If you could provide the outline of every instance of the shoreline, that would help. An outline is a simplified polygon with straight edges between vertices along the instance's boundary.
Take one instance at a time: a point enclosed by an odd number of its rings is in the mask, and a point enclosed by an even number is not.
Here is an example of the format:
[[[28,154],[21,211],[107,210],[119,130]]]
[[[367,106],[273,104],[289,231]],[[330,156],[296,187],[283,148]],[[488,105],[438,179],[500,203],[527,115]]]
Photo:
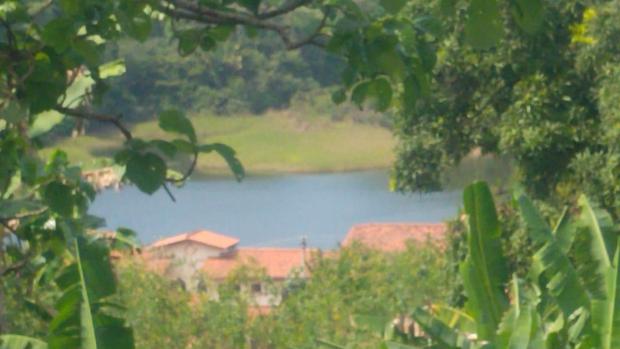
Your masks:
[[[274,177],[292,175],[312,175],[350,173],[373,171],[379,171],[383,170],[387,171],[391,170],[391,166],[365,166],[361,167],[356,167],[337,169],[315,169],[283,170],[246,170],[246,177]],[[190,178],[196,179],[219,178],[225,178],[232,177],[232,175],[228,169],[217,168],[206,172],[203,170],[197,170]]]
[[[118,167],[112,166],[106,166],[98,169],[94,169],[82,172],[82,176],[85,180],[93,185],[97,191],[109,189],[121,190],[124,185],[121,180],[122,176],[121,172]],[[317,175],[340,174],[381,171],[389,171],[391,167],[365,167],[331,170],[316,170],[284,171],[252,171],[246,172],[245,179],[250,177],[257,178],[280,177],[294,175]],[[187,180],[205,180],[214,179],[218,180],[227,179],[235,177],[228,171],[223,169],[218,169],[209,173],[197,169]]]

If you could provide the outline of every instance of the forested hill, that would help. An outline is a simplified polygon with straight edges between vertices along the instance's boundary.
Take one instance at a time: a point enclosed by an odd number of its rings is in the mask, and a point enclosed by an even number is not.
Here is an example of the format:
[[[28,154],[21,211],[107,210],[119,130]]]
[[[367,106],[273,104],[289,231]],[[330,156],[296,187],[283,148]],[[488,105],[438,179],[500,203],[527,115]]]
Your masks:
[[[189,43],[178,43],[172,37],[172,27],[159,23],[154,33],[144,44],[138,45],[129,39],[120,41],[111,49],[110,56],[125,58],[126,70],[124,75],[115,79],[104,101],[103,110],[115,109],[127,119],[133,121],[147,119],[158,111],[171,107],[189,111],[225,115],[243,113],[259,114],[270,108],[278,109],[287,107],[295,94],[304,94],[328,87],[338,82],[343,65],[339,59],[314,46],[306,46],[300,49],[288,51],[283,49],[281,40],[273,33],[257,33],[249,29],[240,28],[235,31],[219,28],[210,34],[214,41],[202,42],[195,48]],[[312,12],[295,19],[297,26],[313,26],[315,21]],[[196,50],[190,55],[182,54],[188,49]]]

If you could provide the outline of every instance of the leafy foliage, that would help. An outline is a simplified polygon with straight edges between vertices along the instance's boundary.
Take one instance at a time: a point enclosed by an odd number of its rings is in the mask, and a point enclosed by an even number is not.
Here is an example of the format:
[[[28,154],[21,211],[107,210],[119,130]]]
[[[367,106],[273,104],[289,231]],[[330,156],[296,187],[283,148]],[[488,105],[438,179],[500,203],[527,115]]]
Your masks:
[[[115,282],[111,264],[108,258],[108,248],[96,242],[88,242],[81,238],[75,241],[76,261],[64,270],[57,280],[62,295],[56,304],[57,314],[50,323],[48,342],[48,347],[52,349],[72,347],[89,348],[120,348],[127,349],[134,348],[132,331],[124,325],[123,319],[110,315],[110,309],[118,306],[108,300],[115,292]]]
[[[450,286],[442,252],[429,245],[410,246],[406,251],[389,255],[357,245],[342,250],[338,255],[312,256],[310,264],[312,278],[305,280],[294,275],[282,283],[270,281],[261,270],[249,265],[235,271],[221,284],[205,278],[203,291],[194,295],[182,289],[174,282],[151,270],[138,259],[126,258],[119,263],[119,297],[127,306],[126,318],[135,330],[136,347],[166,346],[173,348],[185,348],[190,345],[213,348],[238,348],[250,343],[257,348],[316,348],[315,338],[330,338],[338,342],[354,337],[359,347],[370,347],[381,342],[380,338],[370,331],[378,324],[382,329],[386,320],[398,318],[408,309],[430,302],[442,302],[448,294]],[[256,308],[251,292],[244,292],[240,285],[250,285],[261,279],[268,294],[282,295],[282,303],[261,316],[254,315]],[[356,322],[356,328],[351,328],[351,322]],[[216,290],[218,294],[217,300],[213,295]]]
[[[26,303],[48,323],[47,345],[51,348],[80,347],[85,348],[134,347],[130,330],[122,323],[120,307],[109,300],[116,294],[106,247],[90,242],[88,231],[101,225],[101,220],[88,215],[88,206],[95,196],[93,188],[82,180],[80,168],[70,164],[65,153],[55,152],[46,162],[38,157],[39,140],[67,117],[109,123],[125,136],[124,148],[114,158],[125,170],[124,179],[150,195],[162,188],[170,194],[168,183],[182,183],[190,177],[200,152],[215,152],[224,158],[239,181],[245,173],[232,148],[200,139],[183,112],[166,110],[160,114],[160,128],[173,139],[144,140],[135,138],[119,116],[96,111],[91,105],[100,103],[109,86],[105,79],[127,71],[110,46],[125,36],[144,43],[154,31],[169,30],[181,55],[193,55],[199,49],[210,52],[242,27],[248,35],[248,50],[254,50],[252,37],[258,28],[278,36],[284,48],[296,49],[306,45],[324,46],[344,60],[343,87],[333,98],[341,102],[348,97],[360,107],[370,103],[380,111],[398,111],[397,127],[403,142],[397,176],[400,190],[439,187],[437,171],[477,148],[514,157],[530,192],[570,197],[581,185],[617,215],[617,128],[611,127],[617,119],[614,83],[617,78],[617,2],[600,2],[587,9],[577,3],[477,0],[469,2],[442,1],[429,7],[426,2],[382,1],[378,4],[337,0],[291,2],[278,6],[253,0],[195,2],[180,0],[35,2],[10,0],[0,3],[0,206],[2,275],[12,274],[28,287],[23,291],[40,299]],[[481,346],[483,340],[517,346],[586,347],[611,348],[619,341],[615,330],[618,254],[615,231],[582,199],[582,229],[568,229],[563,222],[553,231],[544,226],[523,200],[524,216],[535,227],[530,230],[539,250],[533,257],[536,272],[521,291],[521,281],[514,281],[510,308],[501,287],[508,279],[497,241],[498,227],[488,189],[478,183],[466,191],[470,250],[462,269],[470,306],[469,310],[445,312],[459,317],[458,325],[475,321],[478,337],[471,340],[420,310],[411,315],[445,346]],[[343,340],[350,332],[339,330],[355,304],[369,311],[394,313],[394,303],[405,309],[413,302],[387,289],[390,306],[379,303],[381,292],[358,300],[345,297],[370,286],[374,278],[356,271],[336,296],[318,292],[309,300],[291,296],[292,310],[281,314],[288,327],[299,324],[287,320],[308,317],[316,327],[284,342],[311,347],[306,338],[327,333]],[[247,75],[262,73],[258,81],[285,101],[302,83],[290,74],[287,85],[268,79],[258,66],[269,60],[270,45],[242,64]],[[293,30],[277,19],[303,8],[317,15]],[[242,346],[246,337],[233,329],[218,343],[205,338],[207,345]],[[1,344],[13,347],[44,346],[41,342],[23,337],[3,336]],[[301,314],[299,304],[309,307],[308,301],[317,302],[333,322],[322,323],[325,313]],[[389,347],[405,347],[406,334],[394,341],[395,333],[387,333],[377,340]],[[191,165],[179,175],[170,159],[179,154],[192,158]],[[256,97],[254,104],[259,111],[276,104],[249,90],[243,98]],[[587,261],[578,268],[566,252],[573,246],[588,246],[571,257]],[[211,310],[219,314],[239,303],[209,303]],[[360,261],[335,263],[335,270],[348,271]],[[375,327],[376,319],[358,319],[359,328]],[[223,316],[223,321],[245,323],[245,314],[234,317]],[[329,298],[345,300],[336,307],[327,308]],[[567,303],[569,292],[575,292],[578,304]],[[299,333],[283,325],[283,337]],[[227,74],[227,70],[207,77],[216,80]],[[242,80],[232,78],[228,85],[239,85]],[[314,285],[322,292],[327,282]],[[54,312],[44,307],[55,303]]]
[[[413,68],[417,61],[423,69],[399,75],[410,79],[403,82],[391,77],[392,83],[404,86],[393,90],[402,92],[403,103],[393,102],[392,107],[398,116],[395,125],[400,141],[394,172],[396,188],[402,191],[435,190],[442,187],[441,174],[470,154],[489,153],[513,159],[518,180],[535,199],[542,199],[555,206],[564,201],[576,199],[577,193],[585,192],[617,217],[618,158],[616,137],[611,136],[617,122],[617,104],[609,99],[617,89],[618,43],[618,4],[610,2],[490,1],[444,1],[411,7],[412,16],[425,13],[442,21],[436,32],[425,26],[426,36],[418,42],[404,38],[404,30],[393,36],[393,47],[400,52],[401,59]],[[429,47],[436,58],[431,65],[424,66],[423,47]],[[413,41],[418,52],[406,50]],[[384,33],[390,26],[383,25]]]
[[[580,200],[577,213],[566,212],[552,230],[527,196],[519,195],[518,200],[522,216],[537,250],[531,258],[531,272],[524,279],[514,275],[508,283],[508,271],[503,268],[471,268],[472,260],[492,260],[502,253],[501,249],[480,249],[474,245],[469,245],[467,257],[461,266],[461,275],[465,281],[465,291],[469,301],[478,300],[489,284],[486,280],[504,280],[496,290],[499,295],[488,295],[489,305],[474,301],[461,310],[455,309],[451,320],[433,307],[420,307],[410,315],[420,326],[431,340],[429,344],[420,345],[420,338],[413,336],[404,340],[404,347],[418,348],[423,347],[472,348],[613,348],[618,342],[620,329],[617,325],[617,295],[620,246],[617,242],[618,225],[612,222],[609,214],[593,207],[584,196]],[[495,208],[486,184],[478,182],[466,188],[465,203],[469,223],[468,241],[479,241],[479,246],[497,241],[497,228]],[[493,307],[495,297],[511,302],[500,309]],[[467,204],[475,194],[477,205]],[[467,283],[474,277],[481,281],[477,283]],[[466,321],[453,321],[461,317]],[[393,334],[387,340],[393,340]]]

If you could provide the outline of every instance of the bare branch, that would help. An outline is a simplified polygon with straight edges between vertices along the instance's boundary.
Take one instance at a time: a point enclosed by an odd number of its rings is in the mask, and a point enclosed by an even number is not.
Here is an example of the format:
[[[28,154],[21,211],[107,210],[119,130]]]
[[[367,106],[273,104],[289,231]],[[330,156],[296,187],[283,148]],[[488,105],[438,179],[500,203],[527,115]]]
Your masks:
[[[325,25],[327,17],[326,14],[318,28],[310,35],[300,40],[294,40],[290,34],[290,29],[288,26],[265,20],[293,11],[298,8],[309,3],[314,0],[297,0],[279,9],[268,12],[255,16],[248,13],[233,11],[225,11],[217,10],[199,5],[199,4],[184,0],[172,0],[168,3],[172,6],[163,5],[158,9],[172,18],[192,21],[200,23],[216,25],[218,24],[241,25],[245,25],[274,32],[279,35],[285,46],[289,50],[296,49],[308,44],[322,46],[322,43],[316,40],[320,36],[324,34],[319,33]]]
[[[320,33],[325,26],[329,15],[329,10],[325,12],[321,21],[315,30],[309,35],[305,38],[293,43],[288,43],[290,44],[286,46],[289,50],[296,49],[309,44],[317,46],[324,46],[324,44],[315,40],[321,36],[326,36],[326,34]]]
[[[131,133],[127,127],[122,123],[119,116],[115,116],[104,114],[96,113],[84,110],[68,108],[60,106],[56,106],[54,109],[59,112],[73,117],[110,123],[120,130],[120,131],[124,136],[127,140],[131,140],[133,137]]]
[[[172,0],[172,3],[178,8],[199,16],[210,23],[224,23],[250,25],[259,28],[275,31],[283,30],[287,27],[270,22],[261,20],[248,14],[237,12],[227,12],[213,9],[198,5],[198,4],[183,0]]]
[[[294,11],[300,7],[311,4],[315,0],[293,0],[285,4],[281,7],[273,10],[264,12],[257,15],[257,18],[262,19],[267,19],[275,17],[289,13]]]
[[[11,217],[0,217],[0,223],[8,230],[15,233],[15,229],[19,224],[19,220],[42,214],[49,209],[46,207],[42,207],[35,210],[22,213],[18,213]]]
[[[176,199],[170,190],[166,182],[165,184],[164,182],[163,187],[164,189],[168,195],[171,200],[176,203]]]

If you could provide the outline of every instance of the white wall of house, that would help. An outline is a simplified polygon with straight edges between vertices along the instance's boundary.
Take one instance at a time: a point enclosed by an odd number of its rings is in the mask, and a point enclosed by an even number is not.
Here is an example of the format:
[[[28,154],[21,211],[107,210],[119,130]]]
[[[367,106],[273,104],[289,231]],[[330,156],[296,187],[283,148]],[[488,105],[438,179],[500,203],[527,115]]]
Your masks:
[[[205,260],[211,257],[216,257],[229,252],[234,246],[228,249],[220,249],[200,243],[192,241],[182,241],[173,244],[155,248],[152,252],[158,257],[168,258],[172,259],[170,267],[167,273],[170,278],[182,280],[187,288],[191,289],[195,289],[197,285],[197,281],[195,277],[198,270],[200,270]]]

